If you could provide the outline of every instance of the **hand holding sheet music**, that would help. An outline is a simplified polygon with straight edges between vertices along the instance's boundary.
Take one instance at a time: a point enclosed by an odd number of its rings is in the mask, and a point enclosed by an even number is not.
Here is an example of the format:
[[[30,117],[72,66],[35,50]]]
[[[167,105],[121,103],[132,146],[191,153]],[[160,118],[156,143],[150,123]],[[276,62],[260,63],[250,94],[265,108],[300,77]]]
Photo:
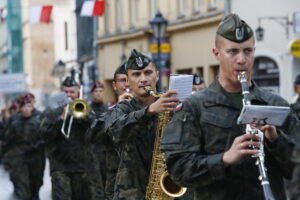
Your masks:
[[[174,96],[176,97],[181,101],[183,101],[187,96],[191,95],[192,91],[193,75],[187,75],[171,74],[170,77],[169,86],[169,90],[175,90],[177,93],[178,94]]]

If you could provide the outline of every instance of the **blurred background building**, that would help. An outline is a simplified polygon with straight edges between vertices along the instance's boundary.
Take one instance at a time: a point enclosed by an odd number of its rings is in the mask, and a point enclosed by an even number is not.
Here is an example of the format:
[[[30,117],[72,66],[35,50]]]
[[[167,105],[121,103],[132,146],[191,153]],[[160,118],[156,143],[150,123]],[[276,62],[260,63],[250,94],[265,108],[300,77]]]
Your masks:
[[[105,0],[97,0],[92,2],[104,2],[101,13],[82,16],[82,8],[86,0],[0,0],[0,73],[24,73],[26,77],[26,88],[37,96],[38,106],[43,107],[47,106],[49,98],[54,92],[58,91],[61,82],[65,76],[70,75],[72,70],[82,72],[81,78],[87,96],[89,85],[96,80],[104,81],[105,87],[105,101],[115,101],[115,95],[111,86],[114,71],[121,63],[125,61],[133,48],[137,49],[149,55],[154,57],[162,71],[163,77],[162,85],[167,88],[167,81],[166,76],[172,73],[189,74],[198,73],[204,77],[206,84],[210,84],[218,74],[218,65],[211,51],[214,46],[214,39],[217,26],[225,14],[231,12],[236,13],[246,20],[259,35],[256,42],[256,55],[253,77],[260,85],[283,97],[289,101],[294,94],[293,89],[293,80],[300,71],[299,58],[292,55],[291,46],[300,36],[300,19],[299,15],[300,1],[296,0],[283,1],[279,0],[250,1],[244,0]],[[157,20],[158,10],[161,14],[162,19],[168,22],[164,36],[158,40],[154,35],[150,22]],[[46,11],[38,21],[33,20],[37,10]],[[161,44],[159,49],[157,43]]]

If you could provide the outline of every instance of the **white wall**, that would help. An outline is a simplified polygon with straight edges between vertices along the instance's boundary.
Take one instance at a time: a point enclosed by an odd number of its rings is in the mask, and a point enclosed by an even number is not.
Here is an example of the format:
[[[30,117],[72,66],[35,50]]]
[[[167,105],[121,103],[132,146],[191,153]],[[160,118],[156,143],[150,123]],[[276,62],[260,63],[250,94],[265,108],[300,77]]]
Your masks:
[[[298,73],[300,73],[300,61],[292,56],[289,51],[289,46],[292,41],[300,36],[293,33],[293,27],[289,25],[289,34],[287,37],[285,27],[276,21],[274,20],[262,20],[260,25],[264,28],[265,32],[264,40],[260,42],[256,42],[256,56],[267,56],[274,60],[278,64],[280,73],[280,95],[290,102],[294,94],[293,87],[293,81]],[[288,15],[292,16],[293,12],[300,11],[300,1],[298,0],[231,0],[231,12],[236,13],[250,25],[255,30],[258,26],[258,17],[274,16],[283,17]]]
[[[61,3],[57,2],[54,5],[52,19],[53,17],[54,29],[54,38],[55,43],[54,45],[55,53],[55,57],[56,63],[59,59],[65,62],[72,60],[75,60],[77,57],[77,49],[76,26],[76,16],[74,10],[75,12],[75,1],[73,0],[66,0]],[[68,37],[68,48],[66,51],[65,44],[65,22],[67,22]],[[69,65],[73,64],[75,63],[69,63],[71,64]]]

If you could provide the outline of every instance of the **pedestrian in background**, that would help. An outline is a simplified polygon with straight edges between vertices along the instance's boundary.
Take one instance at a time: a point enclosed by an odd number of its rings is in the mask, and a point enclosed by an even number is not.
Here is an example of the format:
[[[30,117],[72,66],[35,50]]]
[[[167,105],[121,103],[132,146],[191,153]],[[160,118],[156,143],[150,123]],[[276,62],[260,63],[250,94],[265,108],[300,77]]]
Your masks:
[[[39,190],[43,183],[43,176],[45,165],[44,142],[40,130],[40,120],[39,115],[34,115],[34,109],[32,100],[24,96],[20,101],[20,113],[16,115],[7,128],[7,131],[5,135],[5,154],[4,163],[8,166],[10,178],[14,187],[14,192],[16,199],[25,200],[39,200]]]

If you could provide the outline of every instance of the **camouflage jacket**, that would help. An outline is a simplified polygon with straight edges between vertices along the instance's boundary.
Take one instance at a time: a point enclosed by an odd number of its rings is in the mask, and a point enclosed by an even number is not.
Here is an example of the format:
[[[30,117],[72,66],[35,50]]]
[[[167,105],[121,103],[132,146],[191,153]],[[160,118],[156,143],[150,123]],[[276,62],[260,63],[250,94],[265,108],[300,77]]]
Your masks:
[[[294,102],[296,103],[291,104],[291,108],[293,109],[296,114],[299,120],[300,118],[300,102],[296,101],[298,102]]]
[[[129,101],[123,101],[116,105],[110,116],[110,125],[107,129],[111,135],[119,153],[120,157],[120,162],[115,184],[114,199],[117,200],[129,200],[144,199],[146,188],[148,182],[151,165],[152,153],[154,142],[157,119],[156,115],[150,116],[146,115],[147,106],[143,104],[135,98],[133,98]]]
[[[245,199],[264,199],[263,191],[260,181],[258,180],[259,174],[258,168],[255,164],[256,159],[249,156],[244,158],[238,163],[225,168],[222,162],[222,156],[231,146],[235,138],[245,133],[245,125],[237,125],[237,119],[241,111],[242,104],[238,103],[228,95],[216,79],[209,87],[194,94],[187,98],[184,102],[181,110],[176,111],[171,121],[166,128],[161,144],[161,149],[165,152],[167,167],[171,177],[181,185],[194,188],[195,194],[194,198],[198,200]],[[292,172],[293,164],[289,161],[294,147],[294,143],[289,136],[297,133],[296,123],[298,122],[295,116],[291,113],[285,122],[282,127],[276,127],[279,133],[279,137],[274,143],[270,143],[265,140],[265,164],[268,171],[268,176],[275,199],[286,199],[283,183],[283,176],[290,178]],[[251,103],[283,106],[288,106],[287,102],[278,96],[261,90],[254,84],[250,89]]]
[[[290,200],[299,200],[300,198],[300,148],[296,148],[292,157],[292,159],[296,164],[296,165],[292,179],[291,184],[290,182],[289,188]]]
[[[95,112],[96,115],[99,115],[107,111],[108,110],[108,106],[107,105],[103,103],[99,103],[91,102],[90,105],[91,109]]]
[[[44,143],[39,127],[40,127],[40,120],[38,115],[34,115],[29,118],[25,118],[20,114],[14,116],[14,119],[10,123],[5,134],[5,141],[6,157],[25,156],[35,152],[35,151],[39,151],[43,149]]]
[[[91,120],[89,119],[78,119],[74,118],[71,128],[70,135],[68,139],[62,134],[61,130],[63,121],[60,116],[63,111],[63,107],[59,107],[59,108],[52,110],[49,109],[46,113],[44,118],[41,124],[41,130],[43,134],[44,139],[46,143],[46,152],[50,162],[50,168],[51,172],[57,171],[70,172],[84,172],[87,168],[88,164],[91,160],[91,157],[88,150],[89,150],[90,144],[86,143],[85,134],[90,124]],[[70,115],[66,121],[65,127],[65,131],[67,131],[69,125]]]

